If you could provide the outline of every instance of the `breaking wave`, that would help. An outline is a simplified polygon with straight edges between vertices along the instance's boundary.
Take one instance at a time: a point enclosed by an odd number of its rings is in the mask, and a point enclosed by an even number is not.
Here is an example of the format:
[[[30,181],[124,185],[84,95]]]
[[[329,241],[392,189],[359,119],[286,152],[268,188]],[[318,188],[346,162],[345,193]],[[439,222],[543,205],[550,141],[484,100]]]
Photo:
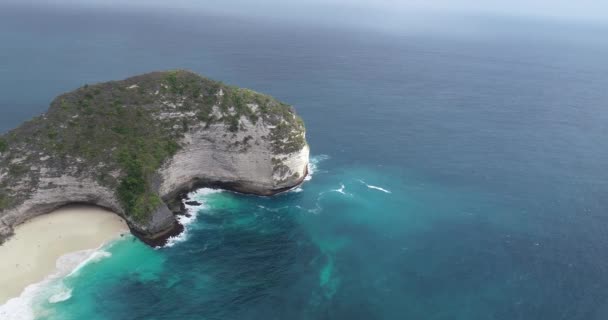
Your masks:
[[[41,281],[27,286],[19,296],[11,299],[4,304],[0,306],[0,319],[5,320],[33,320],[43,315],[46,310],[38,310],[35,308],[45,300],[53,304],[69,300],[72,296],[72,289],[65,286],[62,280],[77,274],[85,265],[100,261],[111,256],[110,253],[102,249],[106,247],[106,243],[97,249],[85,250],[69,253],[62,256],[56,261],[56,271]]]
[[[390,190],[385,189],[381,187],[376,186],[367,184],[365,181],[361,180],[358,180],[367,187],[371,189],[373,189],[381,191],[389,194],[392,193]]]
[[[187,214],[178,216],[177,219],[184,228],[184,231],[178,235],[169,238],[167,242],[163,248],[167,248],[172,247],[187,240],[190,227],[197,219],[199,211],[206,208],[206,201],[208,196],[215,193],[228,192],[220,189],[206,188],[202,188],[189,193],[183,201]],[[310,181],[315,173],[318,172],[318,165],[322,162],[330,158],[328,155],[320,155],[311,157],[308,167],[308,174],[304,180],[305,182]],[[303,191],[302,186],[297,186],[285,192],[292,193],[298,193]],[[276,209],[259,206],[262,209],[270,210],[270,211],[283,209],[282,208]],[[198,203],[194,205],[187,204],[187,202],[193,202],[193,201]],[[340,192],[345,194],[344,192],[344,186],[343,184]]]
[[[96,250],[87,250],[83,251],[82,250],[83,254],[87,254],[87,257],[74,268],[67,276],[71,276],[75,274],[79,271],[86,265],[91,263],[95,263],[107,258],[111,257],[112,255],[111,253],[103,250],[98,249]],[[71,257],[68,255],[64,256],[68,259],[72,259],[77,257]],[[71,262],[66,262],[67,265]],[[63,258],[62,256],[60,260]]]
[[[72,296],[72,289],[69,288],[64,286],[63,288],[56,293],[50,296],[48,300],[49,303],[57,303],[69,300]]]
[[[316,156],[312,156],[308,165],[308,174],[304,181],[310,181],[312,178],[315,172],[317,172],[318,166],[319,163],[326,160],[330,158],[328,155],[320,155]]]
[[[191,225],[197,220],[198,212],[202,209],[206,208],[206,204],[205,202],[207,197],[212,194],[224,192],[222,189],[202,188],[189,193],[183,201],[186,210],[186,214],[177,216],[177,219],[184,228],[183,232],[173,237],[170,237],[164,247],[166,248],[175,246],[176,244],[184,242],[188,239],[188,233]],[[197,205],[188,204],[188,202],[197,202]]]
[[[332,192],[336,192],[344,195],[351,196],[353,195],[345,191],[346,188],[344,184],[342,183],[340,183],[340,188],[331,190]]]

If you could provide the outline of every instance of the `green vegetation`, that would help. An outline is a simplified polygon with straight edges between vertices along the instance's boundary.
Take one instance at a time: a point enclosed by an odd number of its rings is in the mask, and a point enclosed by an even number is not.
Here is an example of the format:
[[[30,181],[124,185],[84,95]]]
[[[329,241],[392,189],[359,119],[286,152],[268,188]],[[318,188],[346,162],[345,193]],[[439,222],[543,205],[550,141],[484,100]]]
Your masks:
[[[10,203],[10,199],[4,193],[0,193],[0,209],[7,208],[5,207],[9,207]]]
[[[183,92],[185,88],[178,80],[177,76],[177,72],[173,71],[169,72],[165,78],[165,79],[169,86],[171,93],[178,94],[183,94]]]
[[[172,71],[152,73],[124,80],[84,86],[55,100],[46,114],[30,121],[0,138],[0,153],[9,152],[0,157],[0,168],[7,168],[13,182],[30,173],[30,168],[44,155],[50,155],[55,167],[76,167],[80,172],[84,172],[101,184],[114,189],[126,212],[137,221],[145,221],[161,203],[153,183],[157,170],[180,149],[178,142],[186,132],[197,126],[209,127],[212,123],[225,123],[229,131],[236,133],[244,128],[243,118],[254,124],[261,120],[273,126],[270,137],[274,150],[279,153],[288,153],[299,150],[306,143],[303,135],[304,125],[290,107],[268,96],[246,89],[237,88],[204,78],[188,71]],[[0,187],[3,196],[0,200],[0,208],[5,207],[24,194],[6,195],[11,182],[6,179]],[[248,136],[238,143],[245,150],[253,136]],[[12,148],[31,151],[30,156],[19,151],[11,152]],[[12,161],[23,157],[25,166]]]
[[[146,98],[160,87],[161,81],[154,79],[143,79],[143,90],[124,90],[129,85],[119,82],[113,82],[85,86],[71,93],[65,94],[54,101],[45,118],[34,119],[11,133],[11,138],[16,144],[25,143],[28,150],[38,150],[37,153],[53,155],[53,161],[63,162],[60,166],[74,166],[74,159],[81,159],[82,170],[92,170],[91,174],[101,184],[114,188],[126,212],[138,221],[144,221],[152,211],[156,209],[161,201],[150,184],[154,172],[179,149],[178,141],[182,132],[173,129],[173,123],[166,123],[159,121],[153,116],[161,110],[161,106],[154,104],[155,99]],[[17,178],[29,172],[29,168],[18,164],[9,164],[8,159],[4,159],[6,166],[11,177]],[[108,174],[113,171],[121,172],[120,176],[116,178]],[[3,138],[0,145],[3,149],[9,147]],[[104,168],[95,172],[94,165],[100,165]]]
[[[140,136],[141,129],[136,126],[128,127],[116,127],[112,128],[121,136],[123,142],[117,147],[117,161],[123,171],[124,175],[117,189],[118,196],[127,212],[138,221],[144,221],[149,213],[156,209],[160,205],[161,201],[152,189],[149,182],[153,174],[162,164],[165,160],[175,154],[179,149],[177,142],[162,135],[154,135],[158,132],[149,132],[144,136]],[[140,114],[140,119],[146,117]],[[150,124],[147,120],[143,122]]]
[[[7,168],[9,169],[8,172],[10,175],[16,176],[20,176],[28,172],[28,167],[25,166],[20,164],[12,164]]]
[[[123,177],[117,189],[117,193],[120,200],[123,204],[127,212],[137,221],[144,221],[148,213],[156,209],[160,203],[160,198],[151,190],[147,179],[152,172],[149,171],[150,167],[146,166],[145,161],[137,154],[127,151],[121,155],[120,162],[125,171],[125,177]]]
[[[79,155],[91,163],[102,163],[115,166],[122,171],[124,176],[118,181],[117,194],[127,213],[139,221],[144,221],[149,213],[158,207],[160,200],[152,190],[149,182],[153,173],[160,167],[165,160],[173,155],[179,148],[177,138],[169,128],[162,127],[154,118],[145,106],[123,107],[112,103],[110,107],[89,99],[92,112],[78,117],[72,122],[70,131],[57,131],[52,128],[47,129],[48,142],[46,144],[49,152],[71,155]],[[108,177],[106,176],[98,182],[108,184]]]

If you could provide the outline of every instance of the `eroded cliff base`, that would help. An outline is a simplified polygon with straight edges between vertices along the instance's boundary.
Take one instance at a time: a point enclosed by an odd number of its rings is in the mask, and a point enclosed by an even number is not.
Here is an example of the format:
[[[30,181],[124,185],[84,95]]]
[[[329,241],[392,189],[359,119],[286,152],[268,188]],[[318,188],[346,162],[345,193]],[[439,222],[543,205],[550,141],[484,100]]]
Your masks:
[[[307,173],[309,150],[306,142],[304,125],[292,107],[260,93],[223,84],[187,71],[154,72],[126,79],[85,86],[56,98],[47,112],[0,137],[0,241],[10,235],[13,227],[36,216],[47,213],[60,206],[73,203],[84,203],[106,208],[125,218],[134,234],[152,246],[182,231],[173,213],[178,212],[176,202],[180,194],[202,186],[217,187],[238,192],[262,195],[272,195],[302,183]]]

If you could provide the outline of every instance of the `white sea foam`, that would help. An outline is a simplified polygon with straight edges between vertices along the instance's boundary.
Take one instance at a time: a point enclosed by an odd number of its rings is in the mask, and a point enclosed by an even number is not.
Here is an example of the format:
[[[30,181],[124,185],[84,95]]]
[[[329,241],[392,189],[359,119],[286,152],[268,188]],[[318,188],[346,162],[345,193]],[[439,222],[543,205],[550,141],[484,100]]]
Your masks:
[[[260,205],[258,205],[258,208],[262,209],[267,211],[274,212],[276,213],[289,208],[289,206],[285,206],[276,208],[271,208]]]
[[[304,179],[304,181],[309,181],[311,180],[314,173],[316,169],[316,164],[313,163],[311,159],[311,162],[308,163],[307,171],[307,175]]]
[[[375,189],[383,192],[391,194],[390,193],[392,192],[388,190],[380,187],[371,185],[367,185],[367,187],[371,189]]]
[[[206,208],[206,202],[205,204],[206,197],[212,194],[220,193],[224,191],[219,189],[205,188],[201,188],[189,193],[187,197],[184,201],[184,206],[185,206],[187,215],[181,215],[176,218],[183,227],[184,227],[184,231],[176,236],[170,237],[164,247],[172,247],[179,243],[186,241],[188,237],[189,226],[193,224],[197,219],[197,217],[199,210]],[[195,201],[201,204],[199,205],[189,205],[185,202]]]
[[[72,276],[81,270],[84,266],[89,264],[98,262],[104,259],[111,257],[111,253],[106,251],[100,250],[89,250],[81,251],[82,255],[87,257],[74,267],[68,276]],[[59,260],[60,262],[62,258],[66,257],[66,259],[73,259],[73,261],[79,261],[79,257],[76,256],[72,257],[71,255],[67,255],[60,258]],[[73,262],[71,261],[69,262],[65,262],[69,264]]]
[[[340,188],[331,190],[332,192],[336,192],[347,196],[351,196],[353,195],[345,191],[346,188],[344,184],[342,182],[340,185]]]
[[[219,193],[224,192],[224,190],[211,188],[201,188],[191,192],[188,194],[188,198],[194,200],[204,200],[204,197],[211,194]]]
[[[185,215],[176,216],[178,221],[184,228],[184,229],[180,234],[170,237],[164,247],[172,247],[177,244],[186,241],[188,237],[188,228],[196,219],[196,214],[197,210],[192,208],[194,208],[197,206],[186,206],[186,210],[189,216]]]
[[[53,304],[69,300],[72,296],[72,289],[67,287],[63,286],[61,290],[60,290],[56,293],[52,295],[48,298],[49,303],[53,303]]]
[[[350,197],[354,196],[350,193],[346,192],[346,187],[344,183],[340,183],[340,187],[337,189],[331,189],[327,191],[320,192],[316,200],[315,207],[316,208],[308,209],[307,211],[314,214],[320,214],[323,210],[322,206],[321,205],[321,201],[325,195],[329,192],[336,192],[346,196]]]
[[[385,189],[381,187],[376,186],[367,184],[365,181],[361,180],[359,180],[360,182],[369,188],[372,189],[378,190],[389,194],[392,193],[390,190]]]
[[[323,210],[323,209],[320,204],[320,200],[317,200],[316,205],[315,203],[315,208],[311,209],[308,209],[307,211],[314,214],[320,214]]]
[[[323,191],[325,192],[320,192],[317,197],[315,204],[315,208],[306,210],[310,213],[316,214],[320,214],[321,213],[323,209],[321,206],[320,202],[323,197],[327,192],[328,191]]]
[[[298,186],[292,187],[292,188],[285,191],[279,192],[278,194],[296,193],[302,192],[303,190],[299,184]]]
[[[335,189],[331,190],[342,194],[346,194],[345,190],[344,192],[345,188],[345,186],[342,182],[340,185],[340,188],[339,189]]]
[[[47,284],[48,286],[49,280],[45,280],[39,283],[30,285],[26,287],[19,297],[13,298],[8,301],[0,307],[0,319],[11,320],[33,320],[35,315],[32,307],[35,299]]]
[[[167,248],[172,247],[177,244],[183,242],[187,240],[186,233],[185,229],[183,232],[175,236],[169,237],[167,240],[166,244],[162,247],[156,247],[156,249]]]
[[[308,166],[308,174],[304,180],[305,181],[309,181],[312,179],[313,175],[317,170],[318,168],[318,164],[323,161],[329,159],[329,155],[319,155],[311,158],[309,163]]]
[[[184,203],[188,215],[177,216],[177,218],[181,225],[184,226],[184,231],[178,235],[169,238],[164,247],[172,247],[177,244],[186,241],[188,237],[189,226],[196,221],[199,210],[206,208],[205,200],[208,195],[216,193],[225,192],[225,190],[209,188],[202,188],[189,193],[185,201]],[[308,174],[304,181],[310,181],[314,173],[317,172],[318,164],[323,161],[329,159],[329,156],[325,155],[319,155],[311,158],[311,159],[308,165]],[[289,192],[298,193],[304,190],[299,186],[285,192]],[[190,201],[195,201],[200,203],[200,205],[189,205],[185,203]],[[276,209],[267,208],[259,205],[260,208],[272,211],[283,209],[282,208]]]
[[[33,320],[41,315],[39,314],[45,310],[35,310],[35,306],[46,299],[49,303],[58,303],[70,299],[72,295],[72,289],[67,287],[63,283],[63,279],[74,275],[79,270],[87,264],[96,262],[111,256],[109,252],[101,250],[102,247],[96,249],[79,251],[63,255],[56,261],[56,271],[40,282],[27,286],[19,297],[12,298],[4,304],[0,306],[0,319],[5,320]]]

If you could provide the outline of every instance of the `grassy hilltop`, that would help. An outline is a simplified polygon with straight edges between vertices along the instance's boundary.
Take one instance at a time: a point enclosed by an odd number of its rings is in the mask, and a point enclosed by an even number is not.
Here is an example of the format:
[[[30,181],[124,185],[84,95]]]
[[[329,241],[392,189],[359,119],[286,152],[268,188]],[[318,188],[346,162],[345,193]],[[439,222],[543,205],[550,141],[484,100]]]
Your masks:
[[[161,200],[155,190],[155,173],[163,163],[180,149],[180,141],[191,128],[203,126],[208,129],[215,124],[224,124],[227,134],[235,134],[243,129],[243,120],[255,124],[261,121],[272,128],[268,137],[275,154],[288,154],[301,149],[306,143],[304,136],[304,124],[291,107],[268,96],[246,89],[238,88],[205,78],[191,72],[181,71],[155,72],[123,80],[84,86],[72,92],[61,95],[53,101],[48,112],[25,123],[19,127],[0,137],[0,212],[22,202],[39,182],[38,172],[48,167],[70,170],[95,179],[100,185],[111,187],[115,192],[127,214],[135,220],[145,220],[148,214],[157,207]],[[246,148],[252,137],[246,137],[238,143]]]

